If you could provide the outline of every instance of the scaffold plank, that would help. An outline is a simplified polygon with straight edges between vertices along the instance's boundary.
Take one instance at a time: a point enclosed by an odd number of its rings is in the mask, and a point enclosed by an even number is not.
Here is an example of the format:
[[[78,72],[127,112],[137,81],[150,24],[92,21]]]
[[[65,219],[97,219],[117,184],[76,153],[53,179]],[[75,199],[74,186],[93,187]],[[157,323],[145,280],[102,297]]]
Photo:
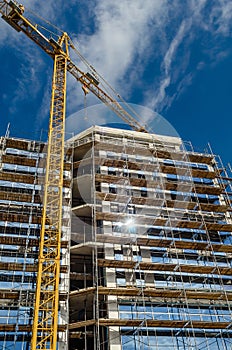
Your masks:
[[[4,304],[2,305],[5,305],[5,300],[18,300],[20,293],[21,292],[17,290],[13,290],[1,289],[0,292],[0,305],[2,304],[1,300],[4,300]],[[22,304],[23,306],[23,300],[28,306],[29,304],[33,305],[34,291],[29,291],[29,293],[26,289],[22,294],[23,296],[22,300]],[[59,300],[62,301],[66,300],[69,294],[60,292],[59,296]],[[29,294],[30,296],[30,301],[28,298]]]
[[[7,212],[0,212],[0,221],[11,222],[28,223],[30,219],[30,215],[19,214],[15,213]],[[41,222],[41,216],[33,215],[31,220],[33,224],[40,224]]]
[[[165,263],[166,264],[160,263],[154,263],[142,262],[138,263],[134,261],[120,260],[98,259],[98,265],[102,267],[117,268],[133,269],[138,270],[138,269],[142,270],[159,271],[167,271],[179,273],[180,272],[184,272],[196,274],[209,274],[232,275],[232,268],[228,267],[215,266],[195,265],[185,265]]]
[[[162,185],[165,190],[175,191],[190,192],[196,192],[200,194],[221,194],[223,190],[221,187],[212,186],[208,185],[197,185],[190,181],[179,181],[163,180]],[[129,179],[114,175],[100,174],[96,174],[95,179],[99,182],[103,182],[105,183],[122,185],[129,182],[131,186],[143,187],[147,187],[147,190],[155,188],[160,185],[161,181],[159,178],[155,180],[143,179],[136,178],[130,177]]]
[[[27,272],[37,272],[38,268],[36,264],[29,264],[29,263],[25,265],[22,263],[13,263],[7,262],[9,263],[0,262],[0,270],[9,271],[21,271],[25,270]],[[63,265],[62,267],[61,265],[61,272],[66,273],[67,273],[68,269],[68,267]],[[49,267],[47,271],[49,272]]]
[[[204,178],[213,179],[216,177],[216,173],[214,171],[191,168],[190,166],[181,167],[180,165],[176,166],[161,164],[153,163],[149,163],[149,161],[141,163],[129,160],[127,161],[119,159],[115,159],[95,157],[95,164],[102,166],[114,167],[121,168],[125,168],[126,165],[129,170],[139,170],[143,169],[143,170],[152,172],[152,171],[161,169],[163,173],[176,175],[185,176]],[[87,157],[86,159],[79,161],[74,162],[74,169],[77,169],[80,165],[83,166],[91,163],[92,159]]]
[[[6,236],[0,236],[0,244],[9,245],[21,246],[36,247],[40,244],[39,243],[38,239],[36,239],[30,238],[30,239],[18,237]],[[61,247],[66,249],[69,243],[68,241],[61,241]]]
[[[135,204],[151,206],[161,206],[165,203],[166,208],[190,209],[189,210],[197,209],[200,206],[201,211],[220,212],[226,212],[230,207],[227,205],[216,204],[204,203],[191,202],[189,197],[186,201],[174,200],[169,200],[164,201],[164,199],[158,198],[153,198],[145,197],[147,198],[139,197],[135,197],[131,196],[130,204]],[[101,200],[108,201],[112,201],[122,203],[127,203],[128,199],[128,196],[116,194],[100,192],[96,192],[96,198]]]
[[[29,140],[10,138],[6,138],[6,148],[10,148],[22,150],[30,151],[34,150],[41,153],[44,148],[45,144],[40,141],[40,142],[33,141]]]
[[[19,213],[20,214],[8,212],[0,212],[0,221],[12,222],[23,223],[29,223],[30,218],[30,214],[27,215]],[[34,214],[32,217],[31,222],[34,224],[41,224],[41,213],[39,216],[39,213]],[[63,225],[66,226],[68,222],[68,219],[63,219]],[[49,224],[50,222],[48,218],[46,220],[46,224]]]
[[[232,254],[232,245],[227,245],[223,243],[220,244],[212,243],[205,241],[198,242],[198,241],[177,240],[162,238],[157,238],[137,237],[121,235],[120,236],[103,234],[97,234],[96,238],[96,242],[94,241],[88,241],[80,243],[82,247],[83,245],[95,247],[95,243],[111,244],[130,245],[134,245],[150,247],[166,248],[187,249],[199,251],[222,252]],[[71,253],[75,248],[77,246],[72,246]],[[76,235],[81,238],[81,233]]]
[[[0,180],[4,181],[21,183],[30,184],[41,184],[39,183],[43,182],[43,177],[41,176],[38,181],[38,178],[35,182],[35,177],[32,175],[26,175],[18,173],[12,173],[0,171]],[[71,183],[71,180],[67,179],[64,179],[63,182],[63,187],[70,187]]]
[[[106,235],[102,234],[98,234],[96,239],[97,243],[111,245],[117,244],[118,245],[128,245],[133,246],[133,245],[145,247],[160,248],[184,249],[188,249],[197,251],[197,253],[206,251],[211,253],[216,252],[220,252],[225,253],[230,255],[232,252],[232,245],[221,244],[205,242],[194,241],[184,240],[176,240],[165,238],[145,238],[121,235],[113,236]],[[89,248],[87,255],[91,253],[91,248],[95,247],[96,242],[91,240],[86,240],[86,242],[83,242],[83,236],[78,233],[75,234],[77,241],[81,242],[72,247],[71,252],[72,253],[76,254],[81,246],[85,246]]]
[[[90,320],[82,321],[75,323],[69,324],[69,328],[70,330],[73,329],[85,327],[91,326],[96,324],[96,320],[92,319]]]
[[[147,287],[141,288],[129,286],[127,287],[110,287],[98,286],[98,288],[94,287],[91,287],[70,292],[69,297],[73,299],[86,295],[93,294],[97,291],[98,295],[110,295],[125,296],[148,297],[157,298],[184,299],[206,300],[223,301],[232,301],[232,292],[217,291],[203,290],[192,290],[170,289],[163,289],[151,287]]]
[[[180,329],[184,328],[186,329],[190,328],[209,329],[225,329],[230,326],[230,322],[213,322],[201,321],[179,320],[168,320],[134,319],[102,319],[97,320],[91,319],[92,320],[82,321],[78,322],[69,324],[69,329],[76,329],[93,325],[97,324],[100,326],[104,326],[108,327],[109,326],[114,327],[112,326],[131,327],[146,327],[173,328]]]
[[[136,214],[135,216],[131,216],[133,219],[135,224],[145,224],[153,226],[162,226],[176,228],[202,229],[202,230],[206,229],[208,230],[215,231],[232,232],[232,224],[222,223],[222,224],[210,222],[205,221],[205,224],[202,223],[202,221],[184,220],[173,218],[175,219],[156,217],[148,216]],[[100,212],[99,212],[97,212],[95,217],[99,220],[112,221],[117,221],[122,222],[128,217],[127,213]]]
[[[95,292],[96,291],[96,287],[89,287],[85,289],[74,290],[76,291],[71,291],[69,294],[69,298],[71,299],[77,297],[75,296],[79,296],[91,294]]]
[[[136,319],[132,320],[120,319],[99,319],[99,325],[102,326],[116,326],[143,327],[156,327],[179,328],[177,329],[184,328],[189,328],[212,329],[224,329],[230,325],[230,322],[209,322],[203,321],[169,320],[149,320],[151,319],[146,320]]]
[[[170,150],[165,149],[165,143],[164,145],[164,149],[159,149],[155,148],[155,146],[149,150],[148,148],[140,147],[139,143],[136,143],[136,150],[137,154],[141,154],[142,155],[146,154],[150,156],[154,154],[154,149],[155,151],[155,155],[159,158],[175,160],[180,160],[180,161],[187,157],[187,161],[198,163],[211,164],[213,159],[213,156],[209,154],[196,153],[190,152],[177,151],[177,150],[174,152]],[[96,150],[118,151],[122,152],[121,151],[126,147],[120,143],[120,144],[111,143],[101,139],[101,143],[95,145]],[[127,152],[133,154],[135,150],[135,146],[130,145],[126,145]]]
[[[1,191],[0,194],[0,200],[12,201],[21,202],[31,203],[32,201],[32,195],[21,192],[23,193],[17,192],[13,192]],[[34,195],[33,198],[34,203],[38,204],[43,202],[41,196],[37,195]]]
[[[36,165],[37,160],[33,158],[29,158],[27,157],[10,155],[6,154],[7,155],[2,155],[2,162],[5,163],[10,164],[14,164],[26,166],[35,167]]]
[[[7,290],[0,290],[0,299],[18,299],[19,295],[19,292],[15,291]],[[0,303],[1,305],[1,301]]]
[[[23,183],[30,184],[34,184],[35,180],[35,177],[32,175],[26,175],[18,173],[9,173],[0,171],[0,180],[12,182]]]
[[[93,278],[92,274],[86,274],[74,272],[70,272],[70,280],[76,281],[74,280],[81,281],[85,280],[88,281],[92,281],[93,279]]]
[[[187,164],[183,167],[182,167],[179,165],[174,166],[166,165],[162,164],[161,167],[162,172],[167,174],[171,174],[183,176],[188,176],[193,177],[204,178],[213,179],[216,177],[216,173],[213,171],[199,169],[195,168],[191,168],[191,166],[188,167]]]
[[[0,324],[0,332],[31,332],[32,328],[32,326],[30,325],[6,324]],[[61,332],[65,332],[67,330],[67,326],[65,325],[58,325],[58,331]]]

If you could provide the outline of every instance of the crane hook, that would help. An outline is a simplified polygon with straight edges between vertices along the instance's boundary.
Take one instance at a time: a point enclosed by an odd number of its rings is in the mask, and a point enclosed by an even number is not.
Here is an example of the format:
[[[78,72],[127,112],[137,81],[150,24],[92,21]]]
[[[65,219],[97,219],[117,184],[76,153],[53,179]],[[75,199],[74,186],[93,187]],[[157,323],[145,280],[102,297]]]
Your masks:
[[[86,85],[82,85],[82,89],[85,95],[86,96],[89,92],[89,90]]]

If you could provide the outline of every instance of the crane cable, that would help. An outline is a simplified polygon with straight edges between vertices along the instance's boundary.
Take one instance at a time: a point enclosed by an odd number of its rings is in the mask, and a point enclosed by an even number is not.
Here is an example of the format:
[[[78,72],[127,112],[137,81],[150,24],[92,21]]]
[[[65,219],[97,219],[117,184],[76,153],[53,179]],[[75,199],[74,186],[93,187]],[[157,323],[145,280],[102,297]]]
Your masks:
[[[70,37],[70,46],[75,52],[81,60],[86,66],[86,67],[90,69],[94,76],[99,79],[101,83],[104,88],[104,90],[110,94],[110,92],[113,93],[117,100],[118,99],[119,99],[119,103],[121,102],[132,114],[138,118],[138,122],[141,118],[141,115],[140,115],[136,112],[134,108],[132,108],[130,104],[125,101],[120,94],[118,94],[116,90],[104,79],[102,75],[97,72],[96,70],[85,58],[75,46],[73,42]],[[153,132],[151,128],[146,125],[145,124],[145,128],[150,130],[150,132]],[[108,90],[107,88],[108,86]]]
[[[86,94],[84,90],[84,120],[87,121],[88,120],[87,105],[87,92]]]
[[[62,34],[64,31],[41,16],[39,15],[35,12],[29,8],[25,6],[24,6],[26,10],[34,16],[41,20],[43,22],[47,24],[55,29]],[[36,24],[36,26],[41,28],[43,29],[52,35],[54,35],[58,37],[60,36],[60,35],[54,32],[53,32],[47,28],[42,26],[43,25]]]
[[[107,93],[113,93],[117,101],[119,98],[119,103],[122,103],[132,114],[132,115],[136,116],[138,121],[140,121],[141,117],[130,104],[125,101],[120,94],[118,94],[116,90],[105,80],[103,76],[96,71],[96,70],[86,59],[75,46],[71,38],[68,35],[70,47],[77,55],[80,59],[85,65],[101,83]],[[64,31],[41,16],[40,16],[35,12],[27,7],[25,7],[30,13],[58,31],[58,32],[63,33]],[[52,35],[56,36],[59,38],[58,34],[53,32],[47,28],[41,25],[36,24],[38,28],[39,27],[46,31]],[[145,124],[145,128],[151,132],[153,132],[151,128],[146,125]],[[86,99],[86,94],[85,97]]]

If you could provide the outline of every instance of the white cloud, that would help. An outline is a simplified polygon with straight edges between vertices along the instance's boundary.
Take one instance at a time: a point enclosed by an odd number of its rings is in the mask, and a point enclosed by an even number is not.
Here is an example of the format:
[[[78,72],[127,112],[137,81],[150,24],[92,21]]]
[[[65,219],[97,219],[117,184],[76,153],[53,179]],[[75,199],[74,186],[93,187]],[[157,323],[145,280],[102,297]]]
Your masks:
[[[209,19],[210,21],[211,30],[212,30],[212,26],[214,26],[215,33],[218,34],[224,35],[226,36],[231,35],[231,30],[232,26],[231,22],[232,18],[232,2],[229,0],[218,0],[213,8]]]
[[[25,13],[26,17],[29,18],[33,16],[30,12],[31,9],[35,14],[40,14],[40,16],[44,16],[47,18],[53,18],[52,14],[55,14],[55,11],[54,2],[50,0],[46,1],[46,6],[41,6],[41,2],[37,1],[32,2],[29,0],[23,0],[23,4],[25,8]],[[7,43],[8,47],[15,44],[14,43],[16,39],[17,41],[20,34],[15,30],[7,23],[3,20],[1,20],[0,23],[0,29],[1,35],[0,42],[0,46],[5,46]],[[33,22],[35,23],[35,19]]]
[[[228,36],[231,32],[232,8],[232,2],[228,0],[211,1],[210,6],[206,0],[190,0],[186,5],[186,12],[173,39],[170,41],[162,63],[159,78],[159,83],[157,88],[156,77],[153,87],[147,90],[145,94],[145,103],[155,110],[159,112],[170,107],[174,100],[178,99],[181,94],[190,86],[196,74],[205,67],[206,63],[202,61],[197,62],[190,72],[187,70],[189,66],[190,56],[194,56],[194,52],[190,52],[190,47],[194,40],[201,40],[200,37],[204,32],[208,32],[210,42],[209,47],[202,45],[202,49],[208,56],[209,61],[208,64],[215,65],[229,55],[229,49],[223,50],[220,45],[221,42],[219,38],[219,46],[217,43],[217,37],[224,36]],[[181,12],[183,10],[180,5],[177,10],[175,18],[173,18],[173,22],[183,15]],[[171,93],[167,92],[168,87],[175,84],[175,91]],[[177,58],[181,55],[181,59]]]
[[[147,102],[152,109],[158,110],[162,109],[163,105],[169,103],[170,105],[170,100],[168,103],[166,96],[166,88],[171,84],[172,78],[173,73],[171,72],[172,68],[172,63],[176,54],[177,49],[182,42],[186,34],[191,28],[191,20],[183,20],[175,36],[171,42],[169,47],[164,57],[162,71],[163,69],[163,76],[160,82],[160,85],[154,97],[152,99],[149,92],[148,96],[151,101]]]
[[[129,1],[127,0],[118,1],[110,0],[102,0],[97,3],[95,10],[95,14],[96,22],[95,21],[96,30],[93,35],[80,35],[78,38],[78,46],[83,54],[99,72],[103,74],[105,79],[116,88],[124,88],[123,95],[127,95],[127,85],[131,88],[132,82],[127,81],[133,70],[133,78],[135,78],[134,72],[137,70],[137,79],[140,73],[144,68],[141,62],[145,62],[150,52],[151,40],[154,34],[155,29],[160,30],[161,24],[161,18],[164,16],[166,1],[161,0],[155,1],[150,0],[145,2],[140,0]]]
[[[76,43],[81,52],[88,60],[127,101],[136,86],[144,98],[144,104],[158,111],[168,108],[176,100],[191,83],[195,74],[205,67],[205,62],[201,60],[195,64],[195,72],[188,70],[191,56],[190,49],[190,44],[204,32],[210,33],[212,40],[219,36],[227,36],[231,30],[232,5],[231,0],[214,0],[210,3],[206,0],[186,0],[184,6],[182,0],[169,1],[165,0],[119,0],[98,0],[90,2],[92,6],[91,11],[87,11],[84,26],[88,25],[88,15],[92,15],[91,21],[94,25],[94,33],[86,29],[87,34],[80,34]],[[15,106],[19,99],[23,101],[23,94],[27,88],[27,80],[35,80],[35,89],[31,92],[34,96],[40,91],[41,96],[46,92],[47,80],[41,82],[39,78],[40,71],[47,69],[43,62],[43,53],[37,55],[37,51],[26,37],[23,38],[23,46],[21,41],[23,36],[15,31],[5,21],[0,21],[0,29],[1,33],[0,46],[6,45],[13,47],[19,46],[16,52],[19,58],[19,52],[26,53],[23,68],[18,79],[20,89],[15,92]],[[75,10],[75,0],[65,4],[60,0],[54,1],[46,0],[46,6],[37,1],[24,0],[23,3],[37,13],[59,26],[64,15],[64,7],[72,5]],[[68,109],[70,113],[84,105],[84,99],[81,90],[74,78],[68,77]],[[215,49],[210,61],[216,62],[223,59],[229,53]],[[156,66],[160,65],[160,70],[149,68],[149,84],[144,76],[150,62]],[[37,115],[39,120],[44,116],[46,100],[45,96],[41,108]],[[87,100],[88,106],[97,101],[88,95]],[[175,91],[168,91],[175,85]]]

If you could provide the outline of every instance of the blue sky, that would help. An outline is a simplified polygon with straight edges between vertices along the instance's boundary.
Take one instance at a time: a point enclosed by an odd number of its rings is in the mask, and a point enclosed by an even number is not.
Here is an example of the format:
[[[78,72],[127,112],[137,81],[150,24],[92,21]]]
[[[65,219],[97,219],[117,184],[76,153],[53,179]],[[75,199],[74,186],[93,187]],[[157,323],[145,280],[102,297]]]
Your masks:
[[[29,16],[35,22],[42,22],[33,13],[38,14],[69,33],[77,48],[96,69],[116,90],[128,102],[148,107],[162,116],[173,126],[184,140],[191,140],[196,150],[203,150],[209,141],[215,153],[220,155],[225,163],[232,162],[231,151],[232,143],[231,139],[232,83],[232,0],[88,0],[71,0],[67,2],[47,0],[46,2],[27,0],[22,3],[26,6],[25,16]],[[1,79],[0,90],[0,134],[4,135],[8,121],[11,122],[11,135],[38,139],[42,130],[45,135],[48,125],[52,69],[52,60],[24,35],[17,32],[0,19],[0,44],[1,56],[0,75]],[[85,102],[89,107],[98,101],[89,95],[85,101],[81,88],[71,75],[67,83],[67,118],[84,108]],[[76,120],[82,129],[85,125],[85,118]],[[89,122],[95,124],[97,120],[92,120],[89,115]],[[76,64],[82,67],[82,63],[76,59]],[[156,124],[148,123],[154,128]]]

